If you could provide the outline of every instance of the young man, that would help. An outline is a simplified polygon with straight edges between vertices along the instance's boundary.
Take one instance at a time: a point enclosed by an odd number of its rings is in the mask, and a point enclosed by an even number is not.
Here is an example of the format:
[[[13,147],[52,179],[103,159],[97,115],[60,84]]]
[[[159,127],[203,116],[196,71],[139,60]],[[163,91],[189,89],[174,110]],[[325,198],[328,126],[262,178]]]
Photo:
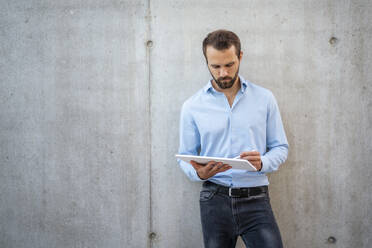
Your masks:
[[[227,164],[217,163],[210,161],[206,166],[192,161],[191,164],[178,160],[182,169],[192,181],[204,181],[200,196],[200,210],[204,241],[205,247],[217,248],[235,247],[237,236],[241,236],[247,247],[270,248],[282,247],[281,236],[271,208],[268,192],[268,179],[265,174],[277,170],[280,164],[286,160],[288,152],[288,144],[276,100],[271,92],[244,79],[239,74],[239,68],[243,55],[239,38],[232,32],[224,30],[217,30],[207,35],[203,42],[203,51],[212,79],[201,89],[184,103],[181,111],[180,126],[180,141],[179,154],[183,154],[232,158],[240,155],[240,159],[246,159],[256,167],[257,172],[233,169]]]

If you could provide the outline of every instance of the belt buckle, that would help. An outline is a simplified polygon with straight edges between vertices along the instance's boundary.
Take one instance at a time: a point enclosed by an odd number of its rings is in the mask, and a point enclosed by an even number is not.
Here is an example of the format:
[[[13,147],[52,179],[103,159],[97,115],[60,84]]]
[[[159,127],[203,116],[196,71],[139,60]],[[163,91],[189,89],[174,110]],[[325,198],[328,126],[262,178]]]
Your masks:
[[[229,197],[240,197],[240,193],[239,195],[233,195],[232,192],[233,189],[238,189],[239,191],[239,188],[231,188],[230,186],[229,191]]]

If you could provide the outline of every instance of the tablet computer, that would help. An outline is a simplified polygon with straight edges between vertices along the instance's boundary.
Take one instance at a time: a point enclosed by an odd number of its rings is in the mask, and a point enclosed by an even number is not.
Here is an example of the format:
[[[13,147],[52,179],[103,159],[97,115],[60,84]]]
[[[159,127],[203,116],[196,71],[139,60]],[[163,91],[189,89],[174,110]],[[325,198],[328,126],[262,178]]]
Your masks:
[[[248,161],[243,159],[228,158],[216,157],[201,156],[189,155],[183,155],[177,154],[176,157],[188,163],[192,160],[198,163],[202,164],[206,164],[211,161],[220,162],[225,163],[223,164],[228,164],[234,169],[238,169],[252,171],[257,171],[255,167]]]

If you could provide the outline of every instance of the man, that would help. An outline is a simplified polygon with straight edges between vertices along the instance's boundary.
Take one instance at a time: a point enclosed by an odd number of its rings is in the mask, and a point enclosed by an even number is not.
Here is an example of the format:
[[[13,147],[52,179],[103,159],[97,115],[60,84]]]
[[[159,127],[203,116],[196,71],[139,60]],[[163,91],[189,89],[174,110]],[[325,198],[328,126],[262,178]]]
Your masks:
[[[180,121],[180,142],[179,153],[183,154],[233,158],[239,155],[241,159],[246,159],[255,166],[257,172],[233,169],[227,164],[218,163],[211,161],[205,165],[191,160],[191,164],[178,160],[182,169],[192,181],[204,181],[200,196],[200,208],[202,227],[205,247],[221,248],[234,247],[240,234],[247,247],[270,248],[282,247],[281,236],[271,208],[268,192],[268,180],[266,173],[276,171],[281,163],[286,160],[288,152],[288,145],[278,107],[275,99],[271,92],[246,80],[239,75],[239,68],[243,55],[239,38],[232,32],[224,30],[217,30],[207,35],[203,42],[203,52],[212,78],[208,84],[191,97],[183,104]]]

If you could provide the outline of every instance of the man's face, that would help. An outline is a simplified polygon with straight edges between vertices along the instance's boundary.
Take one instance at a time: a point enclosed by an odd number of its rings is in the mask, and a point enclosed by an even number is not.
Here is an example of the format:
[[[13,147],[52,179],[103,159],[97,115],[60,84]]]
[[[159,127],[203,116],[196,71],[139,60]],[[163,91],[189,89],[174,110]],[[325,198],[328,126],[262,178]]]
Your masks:
[[[232,87],[237,80],[238,75],[239,71],[240,59],[243,57],[241,52],[239,59],[236,54],[235,47],[233,44],[230,48],[223,50],[218,50],[212,47],[213,46],[208,46],[206,50],[206,54],[208,63],[208,68],[215,82],[220,89],[227,89]]]

